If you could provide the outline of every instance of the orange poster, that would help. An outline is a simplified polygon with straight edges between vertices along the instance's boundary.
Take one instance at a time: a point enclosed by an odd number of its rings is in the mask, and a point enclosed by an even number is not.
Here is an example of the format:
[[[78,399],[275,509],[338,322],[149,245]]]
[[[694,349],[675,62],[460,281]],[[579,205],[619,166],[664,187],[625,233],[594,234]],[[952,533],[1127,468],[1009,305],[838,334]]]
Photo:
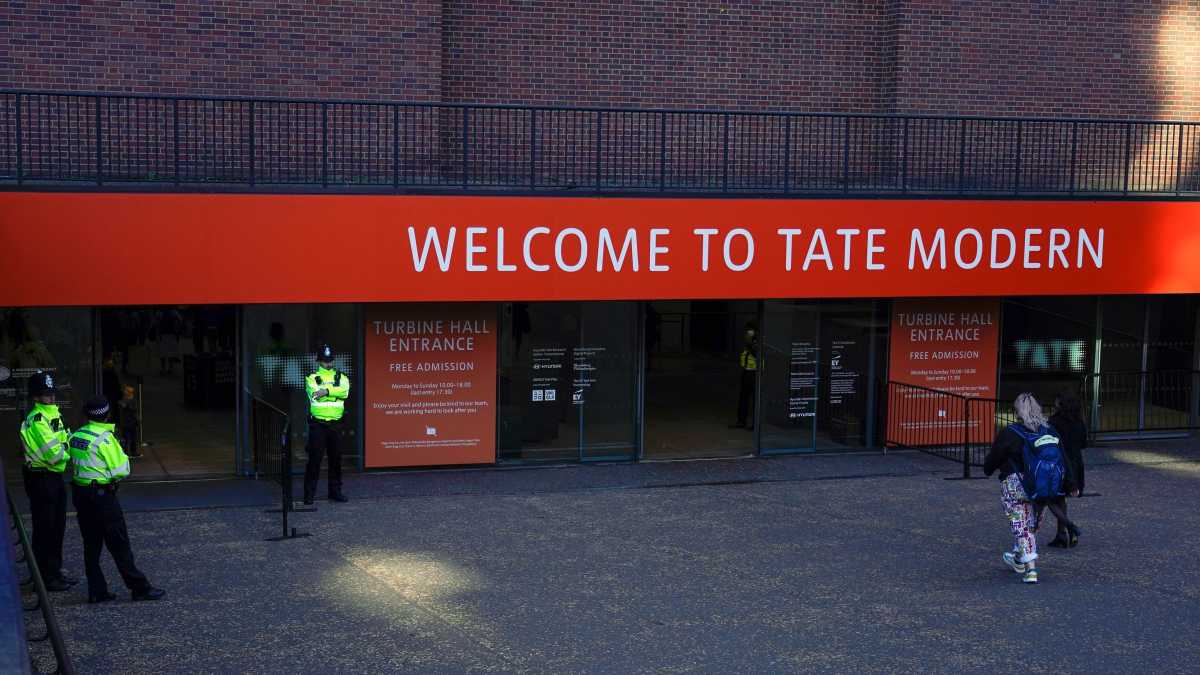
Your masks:
[[[914,386],[904,387],[889,386],[888,441],[901,441],[905,445],[931,445],[962,444],[965,426],[971,429],[971,442],[989,442],[994,431],[992,421],[994,405],[983,403],[967,406],[959,397],[989,399],[995,398],[998,362],[1000,303],[994,299],[960,298],[900,300],[893,302],[890,337],[889,381]]]
[[[365,465],[369,468],[493,463],[495,459],[495,405],[497,376],[495,306],[489,303],[441,303],[437,304],[372,304],[365,309]]]

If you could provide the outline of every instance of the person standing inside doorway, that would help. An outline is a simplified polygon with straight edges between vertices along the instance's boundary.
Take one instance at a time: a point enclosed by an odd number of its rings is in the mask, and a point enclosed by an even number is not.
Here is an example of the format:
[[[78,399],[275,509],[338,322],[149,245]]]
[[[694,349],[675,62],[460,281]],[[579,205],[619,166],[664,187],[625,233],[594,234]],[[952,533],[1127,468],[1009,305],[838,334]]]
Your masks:
[[[115,595],[109,591],[100,563],[100,554],[106,546],[120,574],[134,601],[159,600],[166,592],[153,586],[135,564],[123,512],[117,497],[119,482],[130,474],[129,460],[116,437],[115,425],[107,422],[112,408],[104,397],[94,397],[84,406],[88,423],[71,435],[69,443],[73,474],[72,494],[83,544],[89,603],[98,603],[115,599]]]
[[[746,322],[743,346],[738,358],[740,375],[737,414],[737,422],[730,428],[744,428],[752,431],[754,427],[753,412],[753,405],[755,396],[758,365],[758,341],[756,327],[754,322]]]
[[[23,479],[32,518],[32,546],[35,560],[47,590],[54,592],[65,591],[78,581],[62,572],[66,509],[66,488],[64,482],[64,472],[68,464],[67,445],[69,434],[55,400],[56,386],[51,373],[39,371],[30,376],[27,390],[34,405],[19,429],[23,448]]]
[[[324,343],[317,352],[317,370],[306,377],[306,393],[309,404],[308,437],[306,449],[308,455],[304,486],[304,504],[313,504],[319,476],[322,454],[328,458],[328,496],[331,501],[342,502],[349,501],[342,491],[341,460],[339,445],[340,427],[350,387],[349,376],[334,368],[334,354],[330,345]]]

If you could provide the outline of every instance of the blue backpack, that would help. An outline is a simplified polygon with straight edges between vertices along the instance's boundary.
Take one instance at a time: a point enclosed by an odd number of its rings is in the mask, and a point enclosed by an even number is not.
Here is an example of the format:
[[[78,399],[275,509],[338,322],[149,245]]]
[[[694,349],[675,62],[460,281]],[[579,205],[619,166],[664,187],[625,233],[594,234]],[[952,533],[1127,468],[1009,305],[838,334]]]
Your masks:
[[[1023,439],[1024,470],[1021,474],[1021,482],[1027,496],[1032,502],[1062,496],[1065,468],[1057,434],[1049,427],[1043,424],[1037,432],[1032,432],[1017,422],[1008,427]]]

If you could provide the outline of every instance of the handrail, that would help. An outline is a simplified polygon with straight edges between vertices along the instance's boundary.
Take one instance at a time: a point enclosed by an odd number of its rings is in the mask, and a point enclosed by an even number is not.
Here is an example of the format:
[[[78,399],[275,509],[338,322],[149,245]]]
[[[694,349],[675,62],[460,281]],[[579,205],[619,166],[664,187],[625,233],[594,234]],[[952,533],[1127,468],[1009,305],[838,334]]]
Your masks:
[[[211,101],[384,106],[461,108],[501,110],[631,113],[801,117],[827,117],[873,119],[906,119],[966,121],[1097,123],[1194,125],[1200,124],[1200,120],[1109,117],[1072,117],[981,115],[951,115],[928,113],[899,113],[804,111],[776,109],[723,108],[588,106],[511,103],[513,104],[379,99],[329,99],[305,97],[274,97],[268,96],[167,94],[0,88],[0,95],[34,95],[64,97],[145,99],[152,100]]]
[[[622,107],[147,94],[0,89],[0,188],[86,186],[99,189],[266,190],[283,186],[320,191],[587,194],[862,197],[866,196],[1021,197],[1200,199],[1200,171],[1182,158],[1200,144],[1200,121],[1108,118],[978,116],[859,112],[831,113],[772,110]]]
[[[66,675],[73,675],[74,670],[64,643],[61,631],[51,606],[45,585],[35,560],[29,538],[22,520],[19,515],[11,494],[6,492],[6,496],[11,519],[17,532],[37,598],[37,605],[33,608],[26,608],[30,611],[40,608],[46,627],[46,634],[36,638],[26,638],[31,642],[38,642],[50,639],[57,665],[57,672]]]

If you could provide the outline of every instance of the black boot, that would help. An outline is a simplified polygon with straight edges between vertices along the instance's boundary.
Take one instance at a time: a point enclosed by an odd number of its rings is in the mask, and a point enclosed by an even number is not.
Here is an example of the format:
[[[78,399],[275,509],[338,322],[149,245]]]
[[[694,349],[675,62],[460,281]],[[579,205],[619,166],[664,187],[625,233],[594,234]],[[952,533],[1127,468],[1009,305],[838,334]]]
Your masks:
[[[153,601],[158,600],[165,596],[166,592],[161,589],[153,587],[148,587],[147,589],[139,591],[132,592],[131,597],[132,601]]]
[[[329,495],[329,500],[335,502],[344,503],[348,502],[348,498],[339,490],[334,492]]]

